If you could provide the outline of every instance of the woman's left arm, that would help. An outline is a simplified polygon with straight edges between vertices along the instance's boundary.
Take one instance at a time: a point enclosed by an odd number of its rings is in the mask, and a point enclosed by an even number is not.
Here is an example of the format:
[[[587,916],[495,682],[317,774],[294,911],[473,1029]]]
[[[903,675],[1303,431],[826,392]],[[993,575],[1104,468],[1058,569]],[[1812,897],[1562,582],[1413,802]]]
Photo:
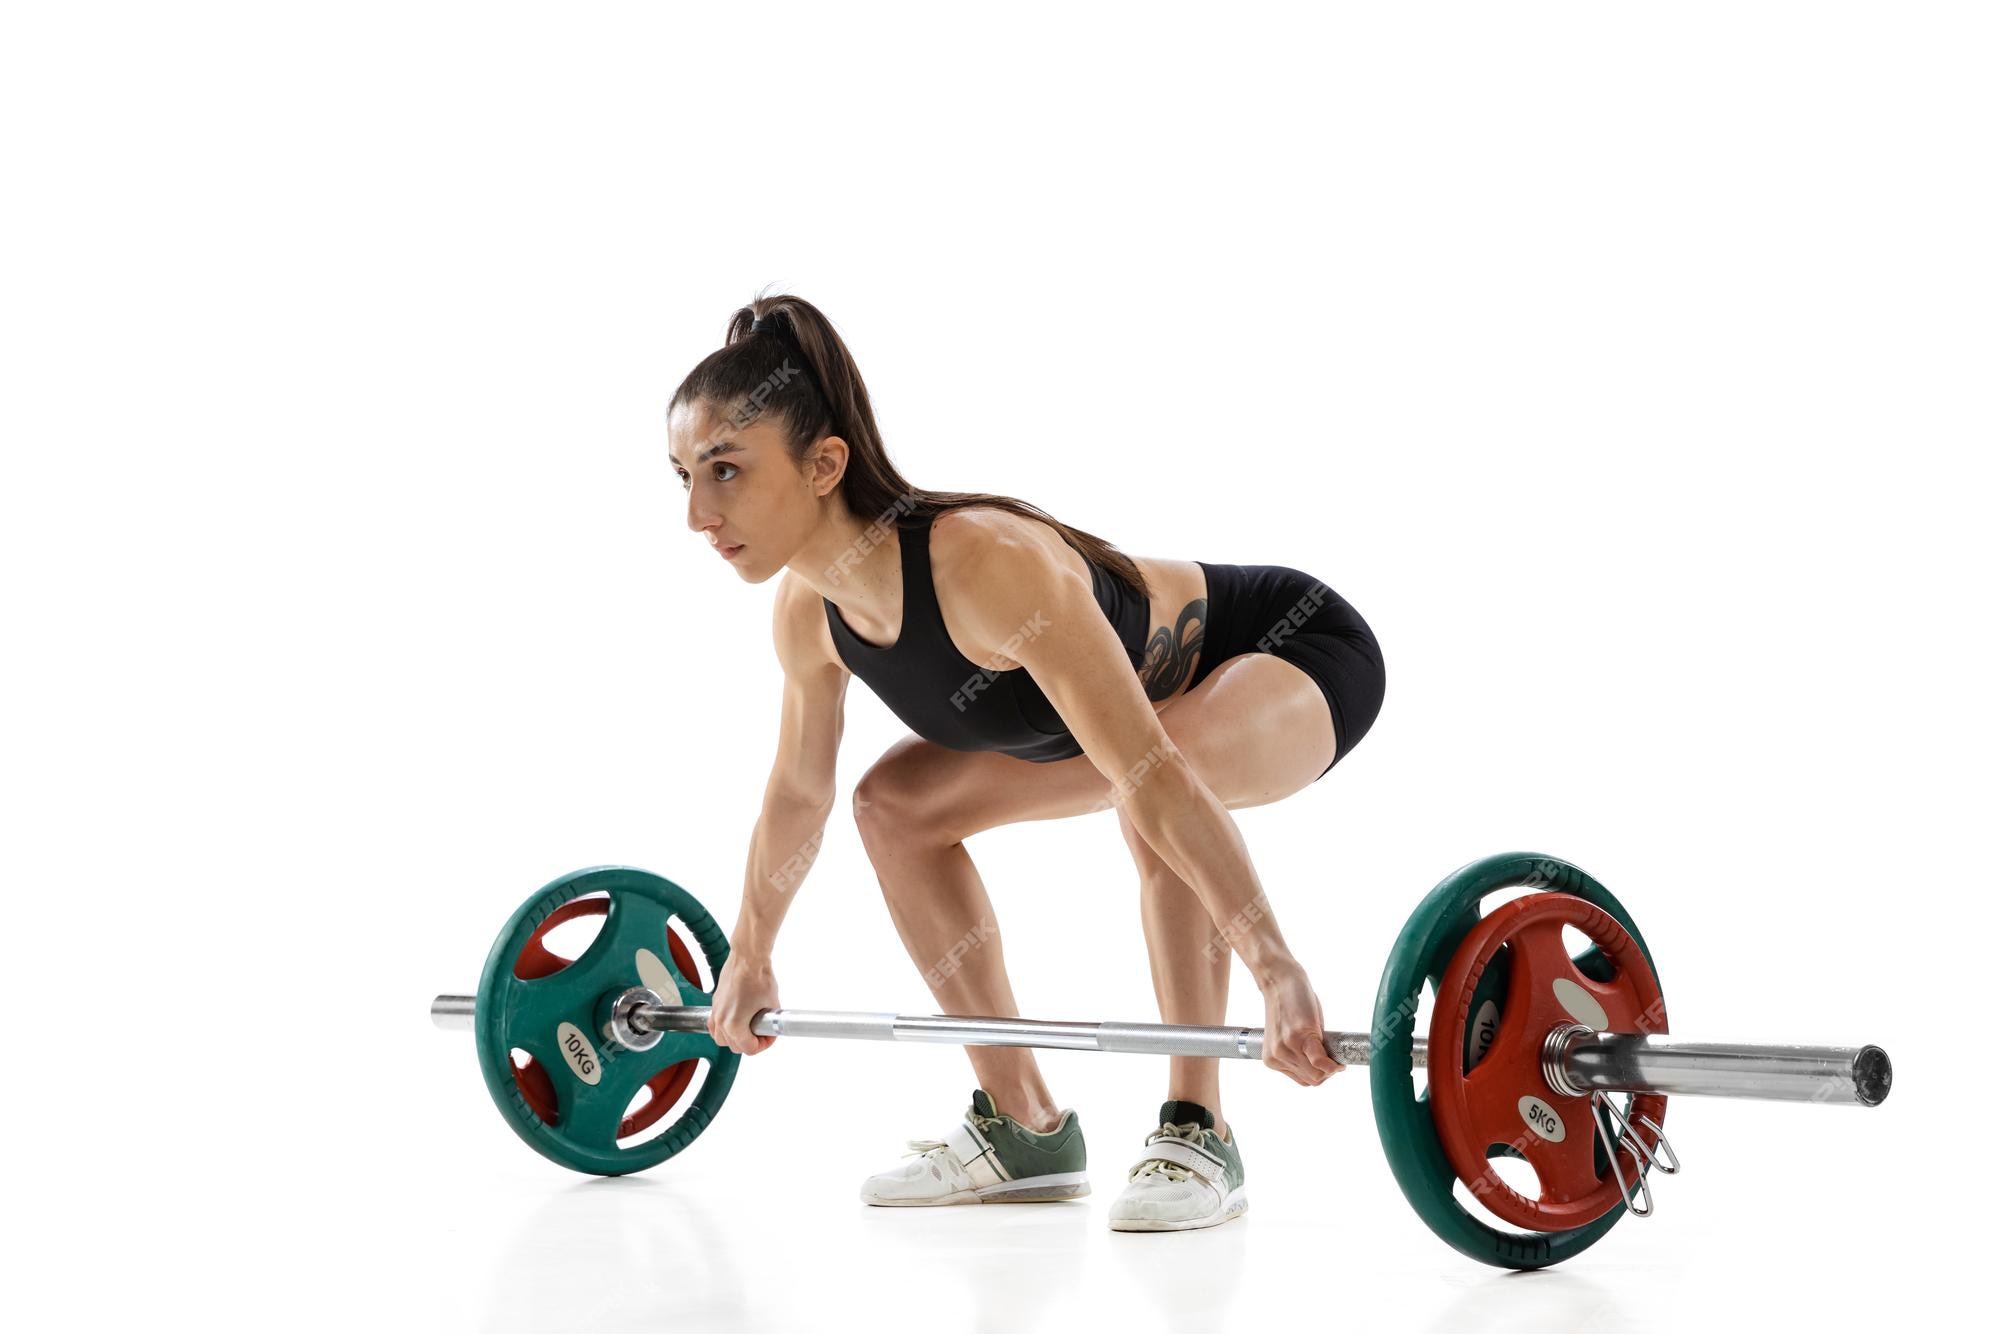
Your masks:
[[[996,535],[966,548],[962,567],[979,594],[965,601],[967,630],[1024,665],[1107,783],[1106,805],[1118,805],[1149,846],[1196,892],[1218,929],[1218,941],[1242,957],[1267,1001],[1266,1062],[1304,1084],[1316,1084],[1342,1068],[1325,1049],[1317,999],[1282,935],[1234,819],[1167,734],[1118,637],[1095,600],[1090,582],[1060,562],[1042,543]]]

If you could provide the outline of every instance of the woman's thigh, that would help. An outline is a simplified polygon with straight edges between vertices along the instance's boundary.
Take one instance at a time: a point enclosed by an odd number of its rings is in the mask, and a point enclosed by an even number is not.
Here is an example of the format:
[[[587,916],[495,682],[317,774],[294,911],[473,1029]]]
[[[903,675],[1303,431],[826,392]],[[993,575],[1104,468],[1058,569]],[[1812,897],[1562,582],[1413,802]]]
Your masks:
[[[1245,653],[1224,661],[1197,686],[1158,710],[1163,729],[1226,808],[1250,807],[1275,801],[1308,785],[1324,773],[1338,742],[1323,694],[1302,668],[1267,653]],[[1007,823],[1061,818],[1112,808],[1121,798],[1120,788],[1107,780],[1087,755],[1040,764],[992,752],[960,752],[911,736],[893,745],[862,778],[855,791],[857,818],[890,822],[950,843]],[[1126,791],[1144,783],[1143,771],[1132,778]]]

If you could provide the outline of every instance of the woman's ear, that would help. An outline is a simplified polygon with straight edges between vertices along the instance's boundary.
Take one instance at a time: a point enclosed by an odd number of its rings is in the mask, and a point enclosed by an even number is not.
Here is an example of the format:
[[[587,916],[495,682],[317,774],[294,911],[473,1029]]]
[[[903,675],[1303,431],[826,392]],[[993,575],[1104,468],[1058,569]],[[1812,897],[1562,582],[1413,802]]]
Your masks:
[[[844,439],[835,434],[820,438],[810,449],[807,456],[807,474],[816,496],[824,497],[837,488],[844,474],[849,458],[849,447]]]

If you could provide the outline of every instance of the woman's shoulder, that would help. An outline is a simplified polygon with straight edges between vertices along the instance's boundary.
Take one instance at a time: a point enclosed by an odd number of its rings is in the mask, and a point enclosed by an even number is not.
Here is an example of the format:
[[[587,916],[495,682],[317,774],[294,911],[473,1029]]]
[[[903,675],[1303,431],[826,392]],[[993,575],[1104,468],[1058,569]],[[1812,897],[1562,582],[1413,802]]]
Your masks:
[[[1089,564],[1052,526],[1035,518],[984,505],[960,507],[940,515],[934,522],[931,555],[935,595],[946,630],[963,657],[1006,670],[1018,665],[1000,650],[1017,635],[1030,616],[1023,610],[1054,606],[1063,596],[1059,585],[1067,578],[1082,578],[1081,597],[1093,596]]]
[[[772,626],[774,645],[781,662],[790,672],[824,666],[845,669],[832,637],[825,600],[806,580],[788,569],[783,575],[774,599]]]
[[[938,514],[932,523],[931,556],[935,571],[951,568],[1013,573],[1032,572],[1050,558],[1060,566],[1088,574],[1086,563],[1053,526],[1045,521],[992,505],[978,504],[955,507]]]

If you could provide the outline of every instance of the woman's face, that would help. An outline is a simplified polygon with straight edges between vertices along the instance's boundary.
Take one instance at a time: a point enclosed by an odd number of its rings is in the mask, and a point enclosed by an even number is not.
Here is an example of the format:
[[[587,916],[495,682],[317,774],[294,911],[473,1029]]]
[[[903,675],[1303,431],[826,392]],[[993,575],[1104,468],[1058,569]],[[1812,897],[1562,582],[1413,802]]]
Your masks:
[[[830,436],[817,443],[803,466],[792,459],[783,442],[781,425],[769,413],[741,426],[706,404],[684,404],[669,416],[669,461],[687,496],[687,525],[727,559],[746,582],[760,583],[783,569],[821,521],[825,495],[838,484],[838,463],[844,462],[844,443]]]

